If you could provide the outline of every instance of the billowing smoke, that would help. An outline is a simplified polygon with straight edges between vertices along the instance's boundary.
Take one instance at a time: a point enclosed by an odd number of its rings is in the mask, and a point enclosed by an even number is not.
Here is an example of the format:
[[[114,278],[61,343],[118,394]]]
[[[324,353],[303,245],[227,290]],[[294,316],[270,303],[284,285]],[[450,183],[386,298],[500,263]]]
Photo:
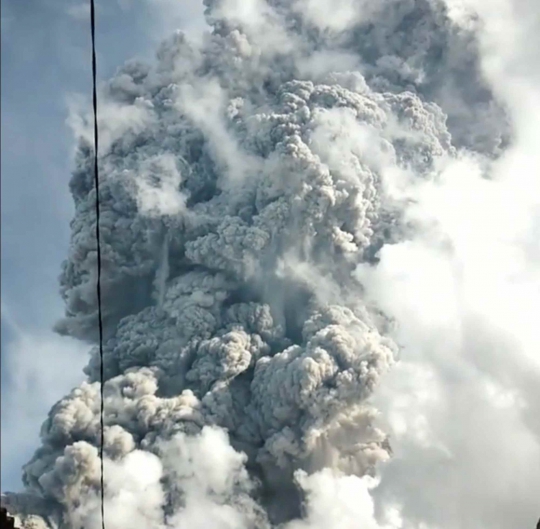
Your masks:
[[[477,316],[477,325],[460,319],[466,311],[454,304],[454,281],[480,281],[475,265],[488,260],[489,222],[498,222],[492,209],[484,222],[472,214],[479,196],[481,208],[513,200],[504,194],[491,200],[494,169],[512,141],[511,109],[482,64],[479,15],[467,11],[459,17],[441,0],[205,0],[208,30],[201,43],[193,44],[179,32],[161,45],[154,65],[129,62],[103,88],[100,96],[102,278],[105,335],[105,515],[108,528],[216,529],[480,528],[491,519],[481,496],[474,516],[464,521],[449,508],[437,509],[436,488],[407,490],[420,482],[402,452],[425,458],[418,471],[438,474],[436,452],[462,466],[469,456],[432,440],[439,418],[428,412],[449,385],[436,385],[442,371],[452,380],[473,376],[445,351],[467,351],[469,338],[481,344],[487,311],[462,301]],[[23,470],[27,494],[4,497],[25,528],[100,528],[100,354],[95,346],[86,369],[88,380],[55,405],[41,429],[42,445]],[[71,120],[80,141],[71,185],[76,208],[70,251],[60,276],[67,316],[56,325],[60,333],[95,343],[97,339],[95,192],[89,114]],[[472,395],[458,394],[455,409],[480,401],[473,392],[515,381],[518,373],[530,393],[537,372],[519,368],[502,376],[497,368],[465,388]],[[539,461],[538,420],[519,438],[531,464]],[[471,219],[470,243],[456,231],[456,208]],[[523,510],[530,514],[531,471],[522,467]],[[468,189],[471,194],[460,203],[452,200]],[[389,466],[380,488],[378,470]],[[508,428],[520,418],[508,411]],[[485,357],[470,360],[481,371]],[[410,497],[423,497],[421,508]]]

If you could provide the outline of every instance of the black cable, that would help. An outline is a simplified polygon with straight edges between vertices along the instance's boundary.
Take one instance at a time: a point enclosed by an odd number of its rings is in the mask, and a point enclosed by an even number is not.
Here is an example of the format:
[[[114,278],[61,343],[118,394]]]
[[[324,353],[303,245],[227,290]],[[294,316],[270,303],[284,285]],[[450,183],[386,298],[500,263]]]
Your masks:
[[[92,49],[92,62],[93,96],[94,130],[94,175],[96,199],[95,200],[96,222],[97,260],[97,292],[98,314],[99,338],[100,370],[100,462],[101,476],[100,474],[101,496],[101,521],[102,529],[105,529],[104,496],[104,375],[103,352],[103,326],[102,311],[101,288],[101,266],[100,221],[99,184],[98,161],[98,129],[97,106],[97,74],[95,36],[95,4],[94,0],[90,0],[90,14]]]

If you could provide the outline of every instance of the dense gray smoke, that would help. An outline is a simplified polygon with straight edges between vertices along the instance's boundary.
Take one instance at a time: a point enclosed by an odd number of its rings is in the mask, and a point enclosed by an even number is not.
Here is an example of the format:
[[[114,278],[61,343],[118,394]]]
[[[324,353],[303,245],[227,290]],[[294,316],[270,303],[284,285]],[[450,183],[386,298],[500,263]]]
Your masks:
[[[311,0],[205,1],[208,32],[196,47],[179,32],[160,47],[155,65],[128,63],[102,88],[100,174],[103,304],[105,328],[105,470],[107,527],[260,529],[281,526],[289,528],[377,528],[367,490],[379,464],[392,456],[392,440],[377,423],[378,413],[370,397],[397,359],[399,347],[391,337],[395,321],[367,296],[358,266],[375,266],[385,245],[407,240],[418,228],[404,213],[411,201],[388,191],[387,178],[427,181],[464,149],[489,163],[500,155],[510,138],[510,127],[480,69],[474,17],[466,25],[454,23],[441,0],[400,0],[343,2],[343,17],[331,10],[331,3]],[[25,527],[99,528],[100,357],[95,347],[86,370],[88,380],[55,405],[41,429],[42,445],[23,470],[28,496],[8,495],[5,499]],[[82,115],[76,167],[70,184],[76,207],[70,250],[60,280],[67,315],[57,326],[58,332],[95,343],[97,336],[95,198],[91,141]],[[341,498],[366,506],[340,521],[322,507],[332,478]]]

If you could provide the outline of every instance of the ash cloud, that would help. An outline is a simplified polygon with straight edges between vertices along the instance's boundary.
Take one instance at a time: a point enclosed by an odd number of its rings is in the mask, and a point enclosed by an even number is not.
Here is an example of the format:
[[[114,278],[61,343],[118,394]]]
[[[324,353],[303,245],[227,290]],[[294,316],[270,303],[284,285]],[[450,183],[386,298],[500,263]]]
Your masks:
[[[130,62],[101,89],[105,141],[99,159],[105,338],[105,495],[108,526],[186,527],[315,529],[321,526],[379,528],[370,492],[379,465],[392,458],[391,442],[371,398],[399,355],[394,328],[399,317],[366,281],[365,269],[374,269],[391,247],[427,231],[423,222],[407,213],[414,202],[399,186],[436,181],[441,170],[466,152],[489,163],[498,158],[512,135],[503,100],[495,97],[481,68],[475,18],[468,27],[456,23],[442,2],[434,0],[390,0],[380,3],[340,2],[346,16],[325,17],[328,2],[205,0],[208,31],[197,46],[179,32],[161,45],[153,65]],[[85,370],[88,380],[55,405],[41,428],[42,445],[24,468],[24,481],[31,498],[9,495],[4,501],[20,514],[23,527],[99,527],[99,355],[95,347]],[[57,324],[57,331],[95,344],[97,324],[95,224],[92,153],[86,129],[90,119],[83,114],[71,123],[80,140],[71,186],[76,208],[70,250],[60,280],[67,316]],[[389,510],[384,528],[405,527],[399,513]],[[346,506],[344,513],[335,507],[336,498]]]

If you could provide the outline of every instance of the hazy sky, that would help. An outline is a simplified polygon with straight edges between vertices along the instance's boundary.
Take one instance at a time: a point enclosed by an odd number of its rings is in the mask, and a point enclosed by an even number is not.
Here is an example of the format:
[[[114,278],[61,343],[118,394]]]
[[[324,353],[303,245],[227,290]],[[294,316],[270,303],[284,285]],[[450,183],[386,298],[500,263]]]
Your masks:
[[[1,145],[2,193],[1,197],[2,301],[1,337],[2,353],[2,490],[20,489],[20,468],[38,444],[37,438],[39,427],[51,405],[82,378],[81,369],[86,360],[86,346],[53,335],[50,328],[63,311],[57,283],[61,263],[67,252],[72,205],[68,188],[74,140],[66,123],[69,98],[74,94],[88,95],[91,90],[88,2],[70,0],[2,0],[2,132]],[[201,16],[199,2],[192,0],[180,3],[174,0],[109,0],[97,2],[97,23],[98,67],[100,79],[109,77],[122,62],[132,57],[153,55],[158,41],[177,27],[198,26]]]

